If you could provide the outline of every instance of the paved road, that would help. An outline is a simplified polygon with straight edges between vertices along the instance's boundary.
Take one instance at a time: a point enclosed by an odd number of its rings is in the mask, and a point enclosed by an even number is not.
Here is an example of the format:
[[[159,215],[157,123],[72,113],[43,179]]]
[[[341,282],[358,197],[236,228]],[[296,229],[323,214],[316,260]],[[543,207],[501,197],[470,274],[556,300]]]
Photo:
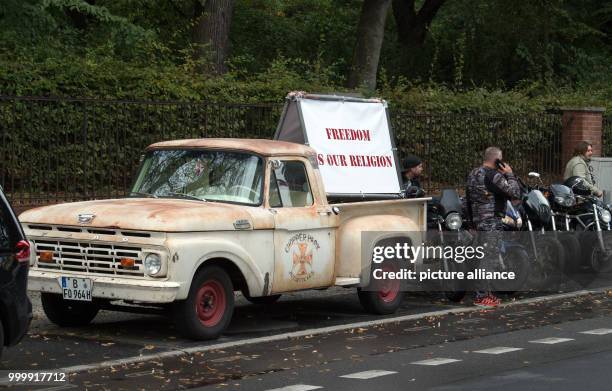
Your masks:
[[[300,337],[276,338],[273,333],[259,340],[246,337],[227,337],[208,348],[204,344],[176,341],[183,347],[179,350],[160,350],[156,357],[153,349],[140,352],[151,356],[147,359],[79,372],[70,376],[70,383],[60,389],[122,390],[145,389],[173,390],[190,388],[264,391],[278,389],[285,391],[304,391],[310,389],[345,390],[370,390],[374,387],[382,390],[469,389],[495,384],[502,389],[538,389],[533,386],[562,388],[554,381],[565,384],[573,366],[581,368],[579,375],[587,378],[594,389],[611,383],[608,373],[599,362],[612,352],[612,291],[543,301],[531,299],[493,310],[476,310],[464,307],[450,308],[451,312],[422,317],[417,314],[387,323],[337,328],[323,333],[306,329]],[[325,301],[333,312],[351,302],[352,295],[340,295]],[[321,305],[320,298],[289,300],[291,307],[308,308],[310,302]],[[86,350],[81,353],[94,360],[102,360],[98,353]],[[548,338],[565,338],[552,344],[535,342]],[[34,389],[30,387],[19,387],[15,389]],[[148,332],[143,324],[143,334]]]
[[[175,330],[171,321],[163,316],[102,311],[90,326],[83,328],[60,328],[47,320],[41,308],[39,294],[30,292],[34,315],[29,334],[18,346],[6,349],[0,362],[0,369],[48,369],[61,368],[135,356],[196,347],[279,333],[374,319],[378,317],[364,313],[353,289],[335,288],[325,291],[308,291],[286,295],[272,306],[251,305],[242,297],[237,297],[237,307],[230,327],[219,341],[199,342],[182,339]],[[405,300],[398,314],[413,314],[458,307],[457,304],[447,302],[439,296],[422,293],[412,295]]]
[[[411,369],[420,354],[427,358],[440,349],[449,349],[445,356],[457,360],[441,366],[452,369],[476,363],[459,356],[449,347],[481,340],[552,327],[560,327],[586,319],[610,323],[608,317],[612,315],[612,299],[606,293],[513,305],[491,311],[474,311],[473,307],[448,302],[439,296],[422,293],[410,294],[395,317],[404,317],[399,321],[377,325],[366,323],[382,319],[364,313],[353,289],[334,288],[326,291],[301,292],[284,296],[277,304],[270,306],[255,306],[238,297],[236,313],[229,331],[219,340],[204,343],[180,339],[168,319],[161,316],[102,312],[90,327],[78,329],[54,327],[43,315],[38,295],[32,294],[35,318],[29,334],[21,344],[6,351],[0,363],[0,369],[40,370],[69,368],[71,372],[79,369],[61,389],[184,389],[204,386],[226,389],[268,390],[298,384],[334,389],[344,389],[347,381],[361,383],[341,375],[373,370],[389,371],[370,384],[418,384],[417,389],[446,385],[461,381],[468,381],[474,377],[449,377],[446,383],[427,383],[427,377],[404,378],[404,374],[424,369]],[[492,356],[507,357],[534,354],[536,358],[541,356],[534,349],[525,349]],[[465,368],[466,373],[488,375],[477,366]],[[596,346],[609,346],[610,335],[603,334]],[[519,367],[494,367],[495,376],[506,376],[501,372]],[[529,357],[516,361],[545,365],[548,361],[539,361]],[[470,344],[459,350],[465,354],[476,350]],[[409,369],[394,370],[393,362],[402,363]],[[332,327],[327,333],[317,333],[312,330],[323,327]],[[303,379],[317,379],[314,384]],[[566,360],[580,359],[569,355]],[[421,314],[434,312],[439,313],[427,316]],[[537,367],[544,373],[550,369]],[[441,380],[441,376],[433,375],[433,379]],[[349,389],[361,386],[348,384]],[[470,356],[488,356],[483,353]],[[15,389],[33,389],[28,386]]]
[[[612,381],[610,366],[612,355],[612,317],[608,317],[568,322],[561,324],[486,336],[477,338],[379,354],[351,360],[334,362],[256,376],[239,381],[231,381],[224,385],[216,385],[197,389],[202,390],[236,389],[254,391],[274,390],[278,391],[335,390],[368,391],[375,390],[424,390],[447,391],[480,390],[512,391],[519,390],[608,390]],[[406,342],[403,337],[398,343]]]

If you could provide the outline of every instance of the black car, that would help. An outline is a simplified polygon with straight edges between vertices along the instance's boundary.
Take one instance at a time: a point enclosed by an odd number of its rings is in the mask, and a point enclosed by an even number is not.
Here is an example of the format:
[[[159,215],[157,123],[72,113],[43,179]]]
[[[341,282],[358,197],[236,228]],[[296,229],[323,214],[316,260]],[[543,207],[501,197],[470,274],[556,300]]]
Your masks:
[[[0,186],[0,355],[4,346],[11,346],[17,344],[23,337],[27,331],[32,317],[32,306],[27,294],[27,281],[30,258],[30,245],[25,236],[21,226],[13,210],[5,197]]]

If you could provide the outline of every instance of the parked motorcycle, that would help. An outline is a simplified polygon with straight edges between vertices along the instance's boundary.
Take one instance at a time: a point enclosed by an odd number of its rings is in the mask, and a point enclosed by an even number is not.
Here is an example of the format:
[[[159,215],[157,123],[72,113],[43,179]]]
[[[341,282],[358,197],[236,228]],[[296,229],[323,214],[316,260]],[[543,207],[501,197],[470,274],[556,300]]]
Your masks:
[[[454,189],[443,189],[440,197],[434,197],[428,202],[427,215],[428,232],[430,237],[429,242],[437,246],[449,246],[454,247],[471,245],[473,241],[473,236],[464,228],[465,220],[462,214],[462,202],[456,190]],[[464,280],[443,280],[441,288],[447,299],[454,302],[459,302],[465,297],[467,287]],[[466,267],[465,263],[457,263],[456,260],[443,257],[440,261],[441,269],[446,272],[453,272],[466,271]]]
[[[517,232],[514,242],[523,245],[528,255],[529,263],[528,268],[521,264],[516,264],[516,269],[521,268],[523,275],[517,277],[524,278],[524,282],[528,288],[540,289],[548,287],[562,278],[565,265],[565,250],[555,231],[549,232],[553,217],[552,209],[540,186],[528,186],[519,178],[519,183],[523,191],[523,195],[520,201],[515,201],[516,206],[508,202],[506,209],[506,215],[503,220],[505,230]],[[530,178],[540,177],[538,173],[529,173]],[[522,287],[520,282],[515,282],[514,287]]]
[[[564,184],[572,190],[576,196],[576,203],[567,209],[567,214],[569,221],[569,229],[580,232],[580,240],[583,255],[582,264],[597,272],[603,271],[611,266],[612,256],[612,246],[610,240],[611,234],[612,206],[606,204],[592,193],[585,185],[585,181],[583,178],[574,176],[567,179]]]
[[[538,174],[536,178],[542,186],[541,190],[547,198],[551,206],[552,212],[552,217],[548,229],[556,233],[556,236],[564,247],[565,253],[565,271],[569,273],[577,271],[581,265],[581,247],[578,237],[571,227],[571,223],[570,212],[576,203],[576,198],[572,190],[568,187],[562,184],[552,184],[547,188],[543,188],[543,184]]]

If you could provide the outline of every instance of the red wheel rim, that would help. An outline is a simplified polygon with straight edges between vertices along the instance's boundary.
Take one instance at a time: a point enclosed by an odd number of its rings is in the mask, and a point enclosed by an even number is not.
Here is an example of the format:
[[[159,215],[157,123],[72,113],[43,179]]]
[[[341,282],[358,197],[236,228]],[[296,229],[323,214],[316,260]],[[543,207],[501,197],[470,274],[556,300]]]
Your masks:
[[[225,312],[226,306],[226,296],[222,284],[215,280],[210,280],[203,283],[199,289],[196,296],[196,312],[201,323],[206,327],[212,327],[219,323]]]
[[[397,297],[399,293],[400,289],[400,281],[396,279],[386,279],[381,281],[382,285],[378,293],[380,298],[383,302],[388,303],[393,302]],[[382,272],[395,272],[397,268],[391,265],[387,264],[382,264]]]

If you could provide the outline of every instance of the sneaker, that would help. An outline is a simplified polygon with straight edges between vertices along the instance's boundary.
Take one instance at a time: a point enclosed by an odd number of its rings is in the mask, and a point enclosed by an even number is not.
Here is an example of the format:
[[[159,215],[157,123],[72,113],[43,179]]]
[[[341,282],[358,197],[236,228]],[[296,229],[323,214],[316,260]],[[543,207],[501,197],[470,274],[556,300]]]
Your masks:
[[[501,300],[493,295],[490,294],[485,296],[474,299],[474,305],[479,307],[488,308],[493,308],[497,306],[501,303]]]

